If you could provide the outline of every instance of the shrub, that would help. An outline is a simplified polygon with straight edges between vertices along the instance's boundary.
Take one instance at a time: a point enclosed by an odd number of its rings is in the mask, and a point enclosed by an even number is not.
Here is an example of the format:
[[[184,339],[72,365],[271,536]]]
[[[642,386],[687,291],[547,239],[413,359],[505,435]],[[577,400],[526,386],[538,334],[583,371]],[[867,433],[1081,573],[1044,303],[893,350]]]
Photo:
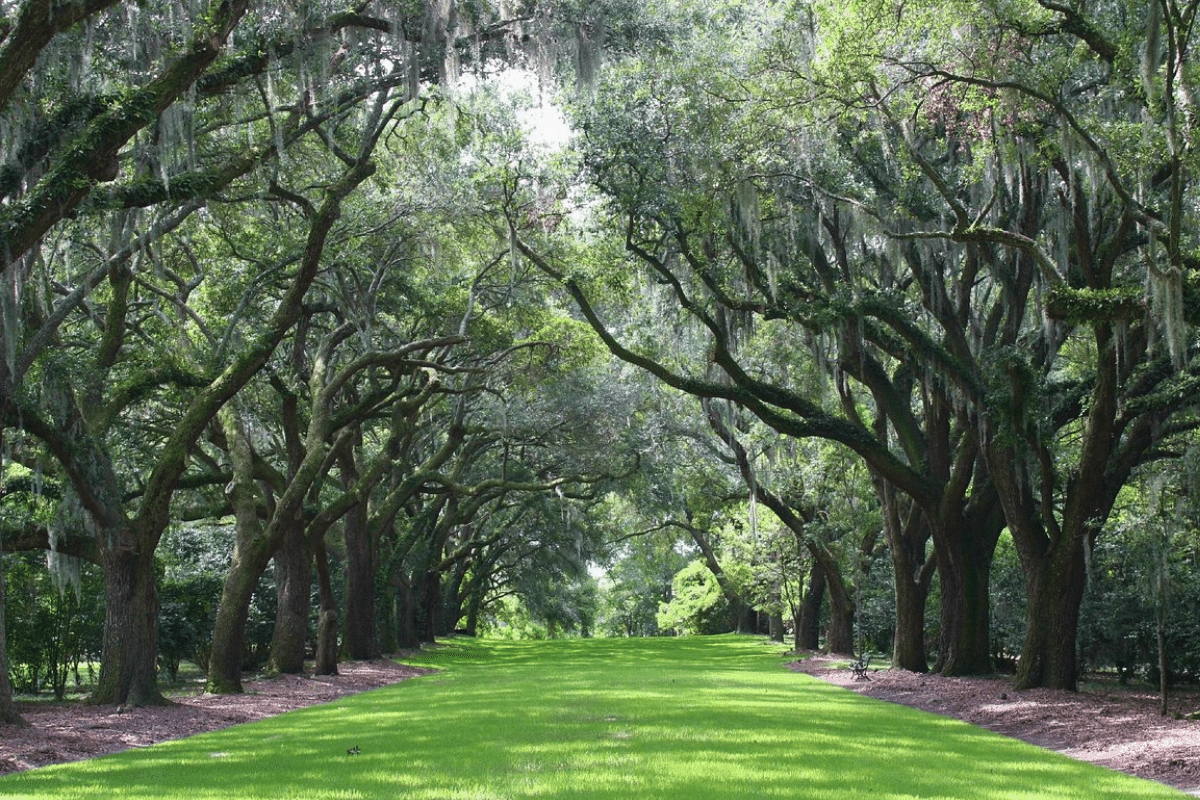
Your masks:
[[[676,574],[672,584],[672,599],[660,607],[657,619],[660,628],[674,630],[681,634],[714,634],[732,631],[730,604],[723,594],[716,578],[702,561],[694,561]]]

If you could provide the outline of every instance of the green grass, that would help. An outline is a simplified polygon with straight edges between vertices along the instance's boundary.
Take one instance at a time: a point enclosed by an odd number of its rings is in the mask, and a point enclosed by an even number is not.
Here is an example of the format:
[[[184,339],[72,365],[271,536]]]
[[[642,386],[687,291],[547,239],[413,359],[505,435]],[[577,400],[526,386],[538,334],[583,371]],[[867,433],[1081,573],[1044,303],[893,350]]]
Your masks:
[[[899,706],[873,701],[785,669],[779,648],[750,637],[530,642],[456,642],[413,661],[443,668],[445,672],[252,724],[86,762],[50,767],[0,778],[0,796],[38,798],[121,798],[356,800],[360,798],[621,798],[789,798],[899,800],[922,798],[1018,800],[1052,798],[1095,800],[1186,796],[1164,786],[1108,771],[950,720]],[[356,745],[361,755],[345,754]]]

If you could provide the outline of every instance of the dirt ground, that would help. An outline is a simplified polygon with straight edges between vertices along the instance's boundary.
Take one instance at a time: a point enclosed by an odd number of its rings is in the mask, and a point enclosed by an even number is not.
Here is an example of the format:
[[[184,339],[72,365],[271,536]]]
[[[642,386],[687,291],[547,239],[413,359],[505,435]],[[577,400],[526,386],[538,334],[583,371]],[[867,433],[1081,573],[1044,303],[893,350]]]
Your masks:
[[[1088,761],[1167,784],[1200,795],[1200,722],[1158,716],[1156,695],[1113,685],[1071,693],[1046,690],[1014,691],[1006,678],[945,678],[896,670],[871,671],[869,682],[853,680],[844,660],[815,655],[793,663],[791,668],[870,696],[949,716]],[[342,663],[338,677],[284,676],[245,683],[246,694],[229,696],[199,694],[175,698],[174,706],[137,708],[119,714],[114,707],[44,702],[20,703],[19,707],[29,727],[0,726],[0,773],[83,759],[226,727],[405,680],[428,671],[383,661]],[[1200,692],[1175,695],[1171,709],[1186,714],[1200,710]]]
[[[1200,711],[1200,693],[1194,690],[1174,694],[1169,701],[1169,717],[1160,716],[1158,694],[1117,685],[1084,684],[1078,693],[1042,689],[1013,691],[1010,678],[1000,677],[947,678],[889,669],[869,671],[870,680],[855,680],[845,665],[848,659],[816,655],[791,664],[792,668],[865,695],[956,718],[1027,742],[1126,773],[1160,782],[1200,796],[1200,721],[1173,719],[1175,711],[1185,715]]]

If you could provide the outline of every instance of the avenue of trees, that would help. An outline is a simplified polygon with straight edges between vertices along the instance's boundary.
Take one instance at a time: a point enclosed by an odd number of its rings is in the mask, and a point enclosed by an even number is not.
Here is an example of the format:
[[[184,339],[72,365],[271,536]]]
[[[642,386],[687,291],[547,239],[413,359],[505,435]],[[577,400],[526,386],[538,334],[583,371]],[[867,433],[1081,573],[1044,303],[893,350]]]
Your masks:
[[[1191,43],[1196,6],[1173,3],[788,3],[754,11],[721,6],[671,50],[647,52],[613,70],[580,120],[582,173],[603,199],[604,222],[620,242],[608,251],[580,235],[547,237],[509,217],[523,253],[561,283],[612,353],[685,393],[741,407],[782,437],[834,441],[861,457],[875,486],[895,575],[895,660],[910,670],[926,665],[922,618],[930,582],[927,549],[940,587],[938,670],[951,675],[990,668],[989,575],[998,538],[1007,529],[1019,557],[1027,608],[1017,685],[1074,688],[1078,676],[1077,643],[1089,560],[1124,490],[1139,473],[1186,454],[1193,438],[1197,376],[1191,359],[1196,215]],[[668,314],[694,341],[690,351],[667,326],[616,322],[601,279],[614,273],[656,297],[650,315]]]
[[[1192,4],[1173,0],[1013,1],[577,2],[122,0],[0,0],[0,623],[0,715],[13,722],[12,689],[56,691],[88,672],[97,703],[162,703],[159,679],[186,659],[203,667],[209,692],[239,692],[244,668],[335,673],[339,658],[368,659],[452,633],[622,635],[753,630],[842,653],[885,650],[905,669],[969,675],[1012,664],[1020,687],[1074,688],[1085,665],[1168,678],[1200,676],[1200,537],[1197,533],[1197,209]],[[566,111],[570,142],[530,136],[557,127],[545,99]]]

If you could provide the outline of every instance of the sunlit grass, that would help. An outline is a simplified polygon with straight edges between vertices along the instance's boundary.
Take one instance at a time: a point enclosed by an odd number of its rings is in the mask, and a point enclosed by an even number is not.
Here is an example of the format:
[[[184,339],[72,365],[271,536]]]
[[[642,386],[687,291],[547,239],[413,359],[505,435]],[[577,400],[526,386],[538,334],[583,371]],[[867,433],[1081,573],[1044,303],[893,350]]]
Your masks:
[[[944,718],[868,699],[785,669],[779,649],[747,636],[686,639],[455,643],[418,659],[445,672],[275,718],[96,760],[41,769],[0,779],[0,796],[40,798],[294,798],[298,800],[556,798],[791,798],[884,800],[1074,798],[1093,800],[1186,796],[1171,789],[1085,764]]]

